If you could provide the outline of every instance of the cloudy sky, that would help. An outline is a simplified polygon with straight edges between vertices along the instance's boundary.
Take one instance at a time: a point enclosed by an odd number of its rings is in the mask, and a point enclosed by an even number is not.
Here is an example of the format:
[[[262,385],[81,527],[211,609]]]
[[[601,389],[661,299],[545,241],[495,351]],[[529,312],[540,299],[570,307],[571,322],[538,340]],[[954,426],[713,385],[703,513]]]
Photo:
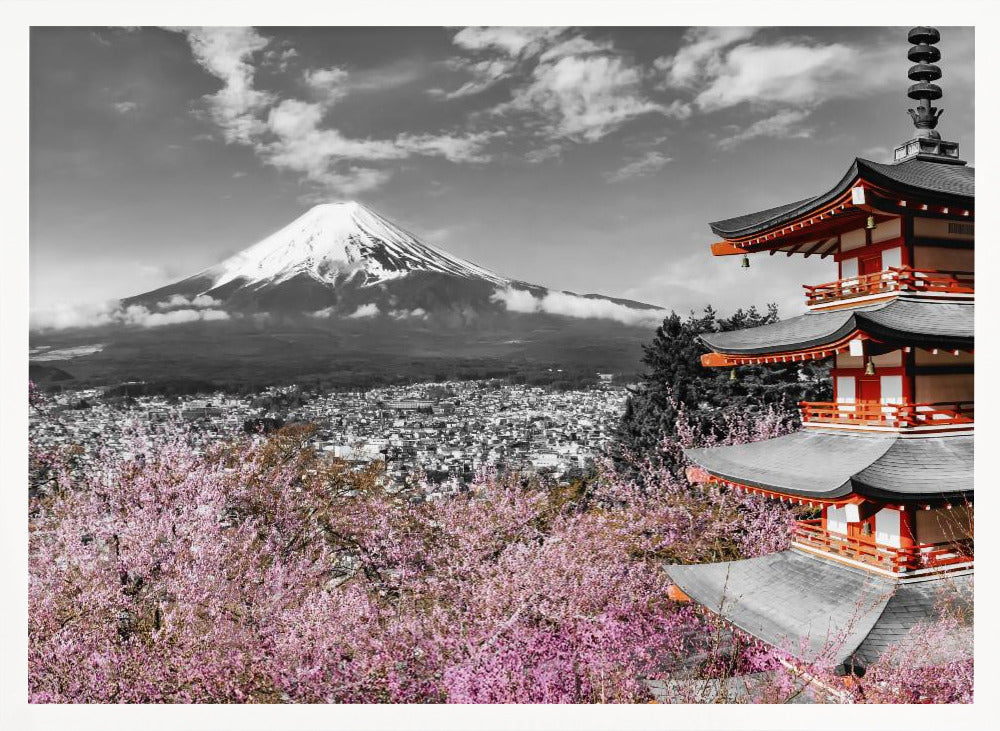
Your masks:
[[[30,53],[30,301],[34,312],[79,308],[149,290],[209,266],[281,227],[319,201],[358,199],[430,242],[510,277],[562,289],[627,297],[684,311],[712,303],[722,310],[777,300],[786,316],[801,310],[800,283],[832,280],[831,262],[759,255],[747,271],[733,258],[712,259],[707,222],[796,200],[829,189],[857,156],[881,161],[910,134],[905,28],[717,28],[589,28],[217,28],[207,29],[33,28]],[[963,157],[973,163],[973,30],[942,28],[943,136],[961,142]]]

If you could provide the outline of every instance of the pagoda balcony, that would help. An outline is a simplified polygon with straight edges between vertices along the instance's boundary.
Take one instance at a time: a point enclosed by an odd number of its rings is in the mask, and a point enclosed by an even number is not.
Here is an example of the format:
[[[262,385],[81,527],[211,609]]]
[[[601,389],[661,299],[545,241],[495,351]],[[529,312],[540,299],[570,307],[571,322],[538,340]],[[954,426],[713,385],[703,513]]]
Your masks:
[[[968,568],[974,562],[974,544],[972,539],[916,544],[910,546],[898,547],[877,543],[871,536],[851,536],[824,530],[821,519],[797,520],[792,543],[811,552],[825,554],[870,568],[897,575],[902,574],[943,572]]]
[[[914,269],[910,267],[891,267],[883,271],[851,277],[817,285],[805,285],[807,306],[813,307],[860,298],[868,298],[896,293],[909,293],[947,295],[974,295],[974,273],[968,272],[927,269]]]
[[[873,429],[894,431],[913,429],[924,431],[943,429],[950,431],[972,428],[974,421],[974,401],[919,403],[890,403],[855,401],[836,402],[799,402],[803,426],[813,426]]]

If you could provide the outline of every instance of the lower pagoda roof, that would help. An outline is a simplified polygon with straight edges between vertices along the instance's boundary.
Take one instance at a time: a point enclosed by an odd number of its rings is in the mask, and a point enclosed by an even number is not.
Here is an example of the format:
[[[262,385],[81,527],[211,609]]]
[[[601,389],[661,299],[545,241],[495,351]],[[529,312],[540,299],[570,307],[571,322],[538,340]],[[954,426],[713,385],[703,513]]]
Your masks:
[[[947,499],[971,499],[973,492],[974,439],[972,435],[906,436],[896,433],[850,433],[812,428],[781,437],[746,444],[685,450],[685,455],[711,475],[721,479],[777,493],[826,501],[836,501],[853,494],[888,501],[913,502]]]
[[[968,349],[974,346],[974,303],[930,301],[900,297],[887,302],[871,306],[829,311],[812,312],[758,327],[701,335],[701,340],[713,351],[727,355],[748,357],[792,352],[841,344],[855,333],[864,333],[881,340],[910,346]]]
[[[668,575],[687,596],[744,631],[808,663],[822,658],[840,671],[869,666],[892,644],[903,643],[914,624],[935,619],[942,590],[954,590],[960,607],[972,611],[973,578],[971,573],[900,582],[791,549],[759,557],[736,561],[707,564],[664,566]],[[971,626],[958,631],[972,632]]]

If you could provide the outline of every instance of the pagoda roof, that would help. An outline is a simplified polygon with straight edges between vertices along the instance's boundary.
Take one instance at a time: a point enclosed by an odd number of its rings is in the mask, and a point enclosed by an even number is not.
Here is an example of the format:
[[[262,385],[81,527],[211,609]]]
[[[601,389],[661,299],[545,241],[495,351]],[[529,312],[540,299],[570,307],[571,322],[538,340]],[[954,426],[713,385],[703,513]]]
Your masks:
[[[915,159],[893,164],[880,163],[856,157],[850,168],[833,188],[821,194],[791,203],[710,223],[711,230],[726,239],[736,239],[760,233],[814,211],[822,209],[847,194],[859,179],[903,195],[930,197],[945,200],[955,205],[973,206],[975,191],[975,169],[964,165]]]
[[[753,356],[782,353],[839,344],[856,332],[863,332],[880,340],[914,346],[969,349],[974,345],[974,304],[923,300],[898,297],[887,302],[856,308],[812,312],[758,327],[700,335],[702,342],[715,352],[735,356]]]
[[[685,455],[711,475],[724,480],[785,495],[837,502],[852,494],[883,500],[905,502],[967,498],[973,495],[974,444],[972,435],[906,436],[897,433],[845,432],[811,428],[780,437],[745,444],[685,450]]]
[[[942,589],[955,589],[959,603],[972,607],[973,579],[970,573],[902,582],[791,549],[755,558],[720,563],[664,566],[666,572],[685,594],[741,629],[803,661],[828,660],[840,671],[869,666],[891,645],[904,642],[909,631],[916,623],[937,618],[937,602]],[[960,628],[959,633],[972,633],[972,626]]]

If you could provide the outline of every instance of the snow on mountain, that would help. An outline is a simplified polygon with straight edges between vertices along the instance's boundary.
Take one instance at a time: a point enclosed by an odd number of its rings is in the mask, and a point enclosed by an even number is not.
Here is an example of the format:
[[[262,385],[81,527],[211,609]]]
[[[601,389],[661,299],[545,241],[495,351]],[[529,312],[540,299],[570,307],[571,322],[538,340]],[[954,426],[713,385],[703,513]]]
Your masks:
[[[365,273],[364,285],[372,285],[403,277],[412,272],[433,272],[468,278],[486,280],[498,286],[508,286],[511,280],[424,242],[356,201],[317,205],[277,232],[196,276],[209,281],[206,292],[238,280],[246,287],[254,288],[283,282],[300,275],[331,285],[337,280],[360,271]]]

